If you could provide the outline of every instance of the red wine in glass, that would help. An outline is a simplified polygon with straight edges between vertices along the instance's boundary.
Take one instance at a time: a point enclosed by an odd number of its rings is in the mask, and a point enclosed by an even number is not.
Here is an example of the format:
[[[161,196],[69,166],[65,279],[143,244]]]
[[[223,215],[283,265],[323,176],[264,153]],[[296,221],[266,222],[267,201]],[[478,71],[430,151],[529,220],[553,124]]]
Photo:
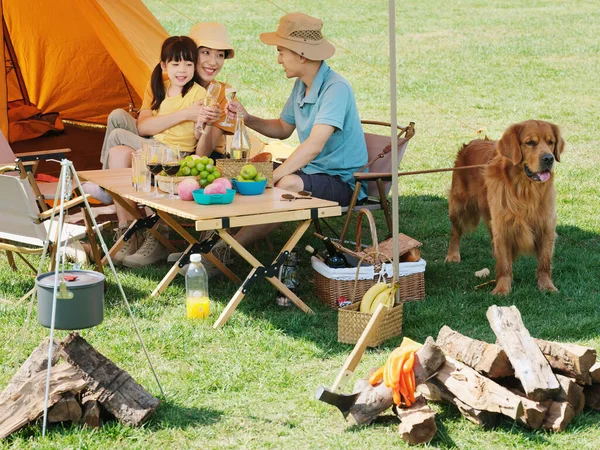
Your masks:
[[[163,165],[159,163],[148,163],[147,166],[148,169],[152,174],[157,175],[163,170]]]
[[[182,165],[179,163],[174,163],[176,164],[163,164],[163,169],[168,176],[172,176],[176,175]]]

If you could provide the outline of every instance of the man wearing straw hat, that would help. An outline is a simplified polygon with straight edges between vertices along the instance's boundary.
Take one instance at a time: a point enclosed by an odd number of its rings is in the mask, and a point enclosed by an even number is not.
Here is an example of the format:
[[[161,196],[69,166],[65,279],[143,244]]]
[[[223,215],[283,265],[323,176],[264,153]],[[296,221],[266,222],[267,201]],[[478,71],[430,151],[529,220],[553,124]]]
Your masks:
[[[283,16],[276,31],[260,34],[262,43],[278,47],[278,63],[282,65],[287,78],[297,78],[292,91],[278,119],[264,119],[248,114],[245,108],[237,101],[231,102],[228,107],[230,118],[239,112],[244,113],[245,124],[256,131],[271,138],[286,139],[297,129],[300,144],[285,162],[276,168],[273,175],[276,186],[291,191],[309,190],[316,197],[334,201],[345,207],[350,202],[355,181],[352,174],[367,163],[367,150],[352,88],[344,78],[332,70],[325,61],[335,53],[335,47],[322,36],[322,20],[297,12]],[[244,245],[263,237],[277,227],[273,226],[246,227],[236,235],[236,239]],[[367,195],[364,189],[359,196],[359,200]]]

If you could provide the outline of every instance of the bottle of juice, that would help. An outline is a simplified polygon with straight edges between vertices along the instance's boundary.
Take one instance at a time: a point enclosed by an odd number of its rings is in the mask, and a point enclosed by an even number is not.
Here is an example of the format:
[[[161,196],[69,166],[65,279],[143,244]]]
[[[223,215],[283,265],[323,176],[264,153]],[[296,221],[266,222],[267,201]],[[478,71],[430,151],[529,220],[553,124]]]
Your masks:
[[[188,318],[207,318],[210,312],[210,303],[208,293],[208,279],[206,271],[202,263],[200,254],[192,254],[190,257],[190,263],[185,276],[186,288],[186,314]]]

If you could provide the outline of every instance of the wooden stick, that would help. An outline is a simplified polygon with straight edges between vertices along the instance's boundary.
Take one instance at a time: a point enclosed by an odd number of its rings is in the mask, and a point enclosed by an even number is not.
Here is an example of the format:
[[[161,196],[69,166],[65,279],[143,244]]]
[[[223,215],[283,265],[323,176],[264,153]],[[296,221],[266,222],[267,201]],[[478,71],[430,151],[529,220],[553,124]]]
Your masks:
[[[496,335],[498,342],[506,353],[514,369],[516,377],[519,379],[528,398],[537,401],[541,401],[552,397],[560,391],[560,386],[549,364],[524,325],[519,311],[515,306],[507,307],[499,307],[493,304],[488,310],[486,315],[492,329]]]

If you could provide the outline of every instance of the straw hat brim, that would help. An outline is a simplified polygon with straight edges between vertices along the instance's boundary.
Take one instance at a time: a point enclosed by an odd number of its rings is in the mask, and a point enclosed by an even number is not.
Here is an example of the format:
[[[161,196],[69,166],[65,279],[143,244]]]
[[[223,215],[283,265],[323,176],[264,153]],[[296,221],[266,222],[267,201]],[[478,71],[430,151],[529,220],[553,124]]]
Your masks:
[[[195,43],[196,43],[197,47],[206,47],[211,49],[222,50],[226,50],[228,51],[226,59],[230,59],[234,57],[235,52],[231,45],[226,42],[217,40],[203,39],[194,39]]]
[[[284,38],[280,36],[275,32],[269,32],[260,34],[260,40],[264,43],[268,45],[280,46],[293,51],[310,60],[320,61],[325,60],[334,55],[335,51],[335,47],[328,41],[324,38],[319,44],[310,44],[306,42],[301,42]]]

